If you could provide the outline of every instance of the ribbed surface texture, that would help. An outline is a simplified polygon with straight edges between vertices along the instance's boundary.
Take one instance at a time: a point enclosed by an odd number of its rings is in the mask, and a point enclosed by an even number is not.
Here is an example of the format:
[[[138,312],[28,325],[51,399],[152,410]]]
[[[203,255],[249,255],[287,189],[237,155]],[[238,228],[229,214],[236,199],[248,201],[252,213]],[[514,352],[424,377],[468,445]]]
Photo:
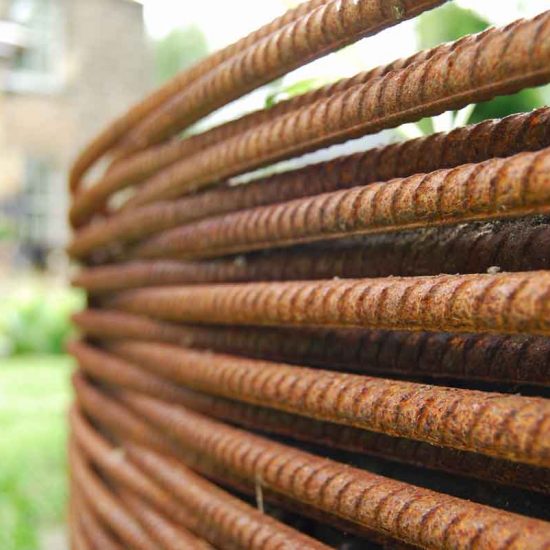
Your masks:
[[[550,550],[550,107],[537,109],[286,170],[249,176],[247,184],[233,185],[235,177],[345,141],[550,82],[550,12],[462,38],[289,99],[192,136],[181,131],[226,104],[312,60],[443,4],[443,0],[309,0],[253,33],[180,74],[113,122],[81,152],[70,175],[72,240],[67,250],[81,266],[72,283],[88,292],[88,307],[72,318],[81,335],[68,346],[79,367],[73,377],[75,400],[70,413],[70,537],[72,550],[291,549],[429,549]],[[108,167],[93,180],[88,174],[99,160]]]

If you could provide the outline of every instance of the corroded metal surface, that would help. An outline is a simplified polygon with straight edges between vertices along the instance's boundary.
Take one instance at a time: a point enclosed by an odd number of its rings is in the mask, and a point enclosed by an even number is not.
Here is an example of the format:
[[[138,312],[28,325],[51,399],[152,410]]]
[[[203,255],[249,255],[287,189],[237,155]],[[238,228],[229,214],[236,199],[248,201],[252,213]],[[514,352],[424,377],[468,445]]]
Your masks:
[[[443,133],[398,143],[257,180],[244,186],[217,189],[173,202],[167,202],[134,210],[129,214],[120,213],[105,223],[88,227],[74,237],[69,250],[77,257],[88,253],[91,247],[114,241],[137,240],[156,232],[211,216],[336,190],[446,168],[452,168],[466,163],[479,162],[495,157],[506,157],[524,151],[535,151],[550,145],[549,117],[550,109],[544,108],[528,114],[514,115],[498,121],[488,121],[465,128],[459,128],[447,134]],[[94,198],[103,188],[97,184],[73,204],[73,212],[79,212],[85,200],[98,201]],[[160,158],[153,150],[152,157]]]
[[[298,450],[214,421],[196,413],[146,398],[128,396],[123,400],[148,420],[164,430],[188,449],[192,449],[214,461],[240,477],[251,479],[260,478],[263,486],[339,516],[389,534],[400,540],[428,548],[444,546],[466,548],[472,541],[482,539],[487,548],[499,547],[511,537],[521,546],[532,548],[544,548],[548,539],[550,527],[547,523],[515,515],[382,477]],[[422,520],[430,510],[430,521]]]
[[[288,10],[285,14],[233,44],[215,53],[186,71],[178,74],[166,84],[132,108],[103,131],[82,151],[76,160],[70,174],[70,187],[73,192],[78,190],[82,177],[92,164],[111,148],[134,126],[144,117],[152,112],[198,77],[233,56],[239,51],[250,46],[279,29],[283,28],[293,21],[299,19],[309,12],[315,10],[329,1],[327,0],[309,0],[300,4],[296,9]]]
[[[501,382],[548,385],[550,370],[550,338],[525,335],[458,334],[435,332],[415,332],[348,329],[301,329],[242,327],[219,327],[183,326],[116,311],[104,310],[87,310],[73,316],[74,322],[86,336],[107,340],[118,339],[150,341],[253,357],[366,374],[378,374]],[[165,395],[178,393],[178,389],[171,386],[166,389]],[[72,344],[69,349],[77,355],[78,345]]]
[[[364,85],[358,85],[277,119],[271,123],[266,123],[181,161],[148,180],[127,203],[129,208],[166,198],[173,198],[229,177],[281,159],[358,136],[418,120],[423,117],[462,107],[472,102],[485,100],[500,94],[508,94],[528,86],[546,83],[550,78],[550,39],[548,35],[550,11],[532,20],[519,22],[495,33],[487,33],[465,45],[455,52],[444,47],[444,53],[430,59],[390,73]]]
[[[127,150],[141,149],[170,137],[214,110],[260,86],[320,56],[351,43],[363,37],[371,35],[441,4],[443,0],[329,0],[325,4],[297,19],[254,44],[249,48],[242,48],[236,55],[214,70],[193,82],[180,93],[160,107],[129,132],[125,143]]]
[[[167,519],[160,513],[146,504],[143,500],[126,490],[121,489],[117,491],[126,507],[138,520],[142,526],[161,547],[167,550],[179,550],[183,548],[202,550],[212,550],[214,547],[202,540],[194,536],[190,533]]]
[[[333,277],[352,278],[437,275],[442,273],[457,274],[479,273],[495,271],[519,271],[546,270],[550,268],[550,225],[546,217],[495,222],[479,222],[446,227],[432,227],[391,234],[371,235],[344,241],[334,241],[280,251],[264,252],[214,260],[195,261],[171,259],[133,260],[81,270],[72,283],[94,294],[134,288],[183,284],[328,279]]]
[[[550,321],[547,298],[550,293],[550,272],[532,272],[496,274],[448,275],[429,277],[395,277],[370,279],[185,286],[130,290],[119,293],[106,301],[106,305],[124,311],[147,315],[161,319],[194,323],[250,325],[342,326],[400,330],[452,331],[461,332],[527,333],[545,335],[550,334]]]
[[[161,400],[183,406],[194,411],[253,430],[281,435],[302,441],[320,444],[333,448],[375,456],[452,473],[529,489],[550,495],[550,472],[546,469],[523,465],[478,454],[438,447],[420,442],[357,429],[320,421],[267,408],[218,397],[181,387],[178,393],[166,388],[173,387],[152,371],[81,344],[74,344],[71,351],[77,359],[82,370],[94,380],[120,388],[139,392]]]
[[[186,519],[190,529],[207,539],[217,547],[258,548],[283,548],[326,549],[326,546],[276,521],[237,499],[191,471],[182,464],[172,461],[167,464],[162,458],[156,458],[152,451],[135,452],[128,457],[130,464],[114,464],[109,455],[115,452],[101,436],[93,431],[77,413],[73,413],[73,426],[76,437],[81,440],[88,451],[115,479],[124,479],[124,485],[136,484],[136,479],[140,480],[139,493],[151,500],[150,491],[144,493],[143,484],[153,485],[156,491],[153,498],[157,501],[162,499],[164,509],[170,508],[175,517],[181,522],[181,512],[186,512],[193,517]],[[156,484],[150,481],[150,462],[155,460]],[[150,525],[151,513],[145,510],[148,517],[145,522]],[[133,479],[128,482],[128,470],[132,473]],[[139,505],[139,500],[137,504],[131,504],[131,509]],[[191,548],[201,548],[197,545]],[[138,518],[143,515],[138,513]]]
[[[119,498],[110,491],[96,474],[91,470],[78,449],[72,446],[69,452],[71,473],[80,490],[97,515],[112,528],[126,545],[137,550],[150,550],[155,547],[155,543],[132,516],[125,509]]]
[[[176,255],[181,258],[210,257],[353,235],[392,232],[426,226],[447,225],[482,219],[496,219],[550,213],[550,148],[534,153],[521,153],[506,159],[492,159],[479,164],[469,164],[454,168],[349,189],[242,211],[201,221],[168,231],[136,245],[132,255],[143,258],[172,257]]]
[[[313,175],[325,179],[339,175],[345,180],[340,184],[343,188],[352,173],[358,180],[354,185],[453,166],[468,162],[478,162],[494,156],[505,156],[525,150],[535,150],[549,144],[547,125],[548,109],[542,109],[533,113],[516,115],[492,123],[487,121],[469,128],[459,128],[449,134],[438,134],[351,156],[343,159],[314,165],[304,170],[288,173],[293,179]],[[434,48],[360,74],[356,76],[279,103],[268,110],[260,110],[183,140],[156,146],[135,155],[122,164],[106,174],[104,178],[76,197],[70,212],[70,218],[75,227],[84,224],[113,192],[144,180],[163,168],[208,146],[221,142],[256,126],[311,104],[319,100],[382,76],[392,71],[404,68],[442,53],[443,48]],[[279,194],[286,192],[288,199],[308,193],[303,185],[288,182],[286,174],[277,185]],[[471,38],[467,37],[448,46],[449,50],[455,51]],[[324,191],[334,189],[327,180]],[[213,198],[209,208],[214,208],[217,203]],[[261,203],[270,202],[269,195]],[[267,178],[273,180],[278,183],[278,178]]]
[[[549,119],[550,109],[544,108],[530,113],[515,115],[496,121],[486,121],[476,125],[457,129],[447,134],[442,133],[386,146],[260,179],[243,186],[216,189],[176,201],[162,203],[133,210],[131,214],[118,214],[103,222],[91,226],[76,234],[70,248],[71,253],[80,256],[89,252],[91,247],[115,241],[136,240],[157,232],[204,218],[248,208],[256,207],[394,178],[482,161],[495,157],[507,157],[522,151],[535,151],[550,145]],[[89,192],[90,197],[100,191],[100,187],[92,187]],[[76,210],[80,208],[78,198],[73,205]]]
[[[440,0],[312,0],[184,72],[118,119],[83,151],[71,171],[71,223],[77,230],[68,252],[87,265],[72,281],[89,292],[88,309],[74,316],[83,338],[68,345],[79,366],[73,377],[76,402],[70,413],[71,493],[69,515],[71,546],[79,549],[232,548],[548,549],[550,532],[543,500],[550,492],[550,228],[550,111],[548,107],[317,163],[236,184],[234,177],[299,154],[550,81],[550,12],[432,48],[262,109],[190,137],[175,135],[206,114],[295,67],[444,2]],[[81,185],[88,169],[108,153],[110,164],[91,185]]]
[[[550,403],[543,399],[433,386],[409,382],[360,376],[199,351],[160,344],[133,342],[115,342],[107,347],[115,353],[178,383],[198,390],[319,419],[431,443],[547,467],[550,466],[550,442],[540,439],[538,430],[550,417]]]

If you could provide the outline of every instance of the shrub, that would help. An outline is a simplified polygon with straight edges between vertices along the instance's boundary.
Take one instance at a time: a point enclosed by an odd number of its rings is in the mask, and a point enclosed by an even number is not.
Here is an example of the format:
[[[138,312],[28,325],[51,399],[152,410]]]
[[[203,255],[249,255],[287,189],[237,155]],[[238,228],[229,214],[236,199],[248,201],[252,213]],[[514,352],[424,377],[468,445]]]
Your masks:
[[[46,353],[59,354],[64,352],[65,343],[73,331],[70,322],[70,314],[83,307],[84,299],[82,293],[76,290],[63,287],[55,287],[34,282],[30,282],[18,287],[16,291],[8,294],[4,301],[0,305],[0,355],[14,355],[28,353]]]

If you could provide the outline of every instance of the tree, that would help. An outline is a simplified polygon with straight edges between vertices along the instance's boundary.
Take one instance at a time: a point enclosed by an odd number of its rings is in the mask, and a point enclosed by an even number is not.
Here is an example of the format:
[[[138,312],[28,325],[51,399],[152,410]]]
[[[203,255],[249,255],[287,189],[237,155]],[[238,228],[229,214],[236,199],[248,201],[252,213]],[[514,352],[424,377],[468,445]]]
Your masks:
[[[156,77],[157,81],[161,83],[172,77],[176,74],[192,65],[208,53],[208,47],[206,39],[203,33],[197,26],[193,24],[183,28],[175,29],[162,39],[157,42],[155,46],[155,55]]]

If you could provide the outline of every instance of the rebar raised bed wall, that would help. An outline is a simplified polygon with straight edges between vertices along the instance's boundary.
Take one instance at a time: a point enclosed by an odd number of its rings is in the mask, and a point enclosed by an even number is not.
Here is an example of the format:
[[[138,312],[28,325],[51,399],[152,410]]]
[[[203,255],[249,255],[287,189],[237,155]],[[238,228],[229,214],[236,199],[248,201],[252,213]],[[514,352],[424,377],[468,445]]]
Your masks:
[[[547,497],[550,490],[550,403],[548,397],[550,344],[550,108],[539,109],[255,178],[244,185],[231,185],[236,176],[337,143],[549,82],[550,78],[550,12],[460,39],[281,102],[195,135],[181,132],[222,106],[312,60],[440,5],[442,0],[309,0],[257,31],[181,73],[114,122],[83,149],[70,174],[72,239],[68,252],[82,266],[73,283],[87,291],[89,308],[73,317],[82,337],[69,346],[80,367],[74,376],[76,400],[70,414],[71,542],[74,549],[291,548],[420,548],[550,549]],[[89,171],[100,160],[107,168],[94,181]]]

